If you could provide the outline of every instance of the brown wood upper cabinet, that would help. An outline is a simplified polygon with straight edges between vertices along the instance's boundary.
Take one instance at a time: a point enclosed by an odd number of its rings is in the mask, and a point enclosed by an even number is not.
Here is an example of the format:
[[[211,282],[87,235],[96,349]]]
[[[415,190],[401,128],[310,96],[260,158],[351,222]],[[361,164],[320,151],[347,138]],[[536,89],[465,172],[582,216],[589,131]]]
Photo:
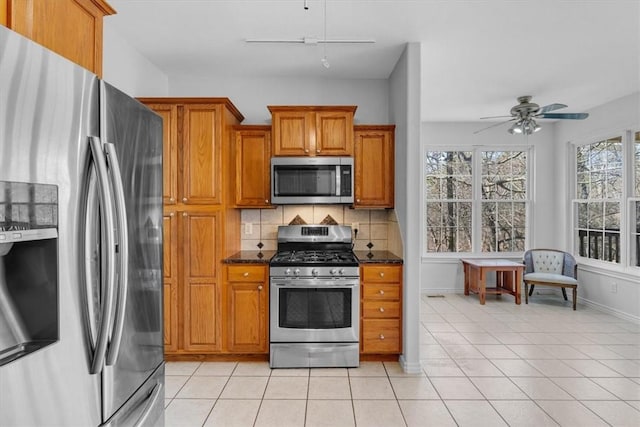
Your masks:
[[[117,12],[104,0],[0,0],[0,23],[100,76],[102,75],[103,34],[103,17]]]
[[[354,127],[355,143],[354,165],[355,171],[354,185],[355,189],[354,208],[394,208],[394,125],[358,125]]]
[[[271,147],[271,127],[258,125],[234,126],[235,185],[235,207],[250,208],[259,208],[270,207],[270,169]]]
[[[193,205],[220,205],[223,201],[223,175],[222,146],[227,143],[228,133],[225,128],[238,123],[245,119],[227,98],[140,98],[140,100],[163,118],[164,157],[163,162],[164,205],[182,204]]]
[[[274,156],[353,156],[353,118],[357,106],[268,106],[272,116],[272,152]]]

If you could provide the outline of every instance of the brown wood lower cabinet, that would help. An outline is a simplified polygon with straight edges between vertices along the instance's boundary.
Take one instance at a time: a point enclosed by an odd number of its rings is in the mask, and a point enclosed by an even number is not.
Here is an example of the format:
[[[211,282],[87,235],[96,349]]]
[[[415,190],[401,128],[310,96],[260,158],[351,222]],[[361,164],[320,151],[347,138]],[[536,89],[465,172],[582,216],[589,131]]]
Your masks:
[[[402,265],[396,264],[367,264],[360,266],[361,282],[361,354],[401,354],[402,346]]]
[[[268,353],[268,324],[269,320],[268,307],[269,284],[268,277],[268,265],[239,264],[241,265],[225,265],[225,279],[224,284],[225,304],[224,327],[226,338],[226,350],[231,353]]]

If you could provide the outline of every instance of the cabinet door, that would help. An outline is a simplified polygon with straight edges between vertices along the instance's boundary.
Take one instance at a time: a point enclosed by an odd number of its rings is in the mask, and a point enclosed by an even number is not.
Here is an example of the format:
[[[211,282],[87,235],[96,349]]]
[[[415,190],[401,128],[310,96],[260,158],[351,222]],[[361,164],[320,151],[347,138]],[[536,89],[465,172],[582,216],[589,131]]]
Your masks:
[[[316,135],[313,130],[314,122],[314,113],[306,111],[283,111],[272,113],[273,156],[304,156],[310,154],[310,147],[315,144],[315,140],[312,145],[311,137]]]
[[[116,13],[104,0],[5,0],[0,2],[0,6],[4,9],[0,17],[8,27],[87,69],[101,76],[102,66],[103,16]]]
[[[235,201],[237,207],[259,208],[269,206],[270,193],[270,169],[271,147],[271,131],[269,127],[258,129],[240,129],[235,132],[235,190],[236,194]]]
[[[177,259],[178,255],[177,220],[174,212],[169,212],[164,215],[163,228],[163,265],[164,313],[164,339],[165,351],[170,352],[176,351],[178,347],[178,282]]]
[[[221,118],[222,111],[220,106],[212,104],[202,105],[185,105],[183,120],[183,164],[182,202],[186,204],[220,204],[222,184],[221,175],[221,143],[222,139]]]
[[[147,104],[148,107],[162,117],[163,121],[163,201],[165,205],[171,205],[176,204],[177,200],[178,162],[177,150],[178,144],[178,113],[177,106],[173,104]]]
[[[381,130],[355,130],[355,152],[354,156],[355,168],[355,177],[354,181],[355,193],[354,207],[373,208],[393,208],[394,204],[394,155],[393,132]]]
[[[315,154],[325,156],[349,156],[353,155],[353,113],[345,112],[331,112],[319,111],[315,113],[315,127],[316,131],[315,140]]]
[[[227,313],[225,317],[227,324],[227,341],[228,351],[234,353],[263,353],[267,352],[268,334],[267,336],[268,320],[267,306],[268,302],[268,286],[266,276],[266,267],[257,266],[247,267],[233,267],[229,268],[242,269],[252,269],[253,280],[239,282],[229,281],[226,286]]]
[[[183,255],[184,293],[183,297],[184,317],[184,347],[185,351],[208,352],[220,351],[220,300],[217,277],[220,229],[220,212],[183,212],[181,217],[183,233]]]

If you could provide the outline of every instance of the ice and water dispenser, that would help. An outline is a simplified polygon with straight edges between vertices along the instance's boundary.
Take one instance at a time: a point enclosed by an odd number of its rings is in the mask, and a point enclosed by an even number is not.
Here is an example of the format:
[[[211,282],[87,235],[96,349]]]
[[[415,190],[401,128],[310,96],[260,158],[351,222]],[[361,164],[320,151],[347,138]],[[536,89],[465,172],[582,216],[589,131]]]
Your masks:
[[[0,366],[8,363],[55,342],[59,339],[58,258],[57,226],[58,222],[58,202],[57,187],[53,185],[0,181]]]

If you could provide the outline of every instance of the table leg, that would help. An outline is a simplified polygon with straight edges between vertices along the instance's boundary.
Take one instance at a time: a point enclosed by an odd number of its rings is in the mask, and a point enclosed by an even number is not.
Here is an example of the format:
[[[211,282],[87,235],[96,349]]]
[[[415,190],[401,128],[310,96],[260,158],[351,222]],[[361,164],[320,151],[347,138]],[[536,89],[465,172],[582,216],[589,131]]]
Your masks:
[[[464,263],[463,262],[464,280],[464,295],[468,296],[469,295],[470,267],[468,264]]]
[[[485,304],[486,296],[486,274],[483,268],[478,268],[479,272],[479,278],[478,282],[479,290],[479,294],[480,304],[483,305]]]
[[[522,272],[522,268],[517,268],[515,272],[515,281],[514,285],[515,291],[515,300],[517,305],[521,305],[521,294]]]

